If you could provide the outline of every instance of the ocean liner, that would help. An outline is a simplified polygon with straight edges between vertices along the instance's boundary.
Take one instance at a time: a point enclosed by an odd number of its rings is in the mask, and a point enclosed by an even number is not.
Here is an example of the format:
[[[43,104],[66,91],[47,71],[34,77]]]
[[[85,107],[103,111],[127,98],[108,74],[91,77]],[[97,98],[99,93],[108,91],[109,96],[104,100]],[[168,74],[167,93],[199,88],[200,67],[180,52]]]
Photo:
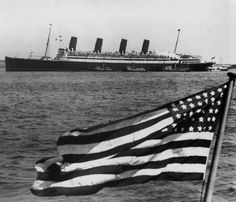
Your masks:
[[[211,62],[203,62],[199,56],[177,54],[176,51],[179,37],[180,29],[178,30],[178,34],[174,51],[174,53],[160,54],[148,50],[150,41],[146,39],[143,42],[142,48],[140,53],[135,51],[129,52],[126,51],[127,41],[126,39],[121,39],[119,51],[113,52],[102,52],[102,47],[103,39],[98,37],[95,46],[94,51],[88,52],[76,51],[77,37],[71,37],[69,47],[64,49],[59,47],[57,56],[53,59],[47,56],[48,49],[51,31],[51,26],[50,26],[48,38],[45,53],[45,55],[39,59],[28,57],[30,58],[17,58],[5,57],[6,71],[136,71],[140,72],[153,71],[208,71],[208,68],[214,64]]]

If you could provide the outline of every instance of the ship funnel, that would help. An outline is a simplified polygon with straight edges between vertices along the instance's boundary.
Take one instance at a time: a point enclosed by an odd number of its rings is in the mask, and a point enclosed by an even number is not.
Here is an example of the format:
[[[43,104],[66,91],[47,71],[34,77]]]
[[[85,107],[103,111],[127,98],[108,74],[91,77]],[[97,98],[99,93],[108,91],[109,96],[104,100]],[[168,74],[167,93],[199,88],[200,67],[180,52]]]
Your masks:
[[[73,35],[70,40],[69,46],[69,50],[72,51],[72,50],[76,50],[77,41],[77,37],[73,37]]]
[[[141,53],[142,54],[146,54],[148,52],[149,44],[149,42],[151,41],[144,39],[142,48]]]
[[[102,38],[97,38],[94,50],[94,52],[99,53],[97,52],[101,52],[103,40]]]
[[[127,40],[125,39],[121,39],[120,47],[119,50],[120,54],[124,54],[126,52]]]

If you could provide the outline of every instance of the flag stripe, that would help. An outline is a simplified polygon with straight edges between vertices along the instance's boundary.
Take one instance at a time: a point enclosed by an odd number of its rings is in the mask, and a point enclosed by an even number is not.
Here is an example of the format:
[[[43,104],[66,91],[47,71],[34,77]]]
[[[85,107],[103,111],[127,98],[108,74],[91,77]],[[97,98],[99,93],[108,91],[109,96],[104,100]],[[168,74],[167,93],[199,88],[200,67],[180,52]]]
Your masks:
[[[115,154],[116,155],[112,157],[131,156],[139,156],[149,154],[156,154],[162,152],[167,149],[174,149],[187,147],[191,146],[192,147],[206,147],[206,148],[210,147],[211,140],[203,140],[199,139],[201,140],[187,140],[181,141],[171,142],[152,148],[130,149],[126,149],[128,148],[126,144],[108,151],[98,153],[86,154],[69,154],[63,155],[63,159],[67,162],[69,163],[73,163],[78,162],[76,163],[82,162],[86,162],[113,155]]]
[[[127,145],[127,138],[126,140],[121,138],[122,139],[115,140],[116,144],[112,142],[113,140],[108,141],[98,144],[80,145],[76,144],[72,144],[60,146],[58,146],[58,150],[59,150],[61,155],[68,153],[71,154],[89,154],[101,152],[108,150],[114,149],[114,148],[125,144],[121,141],[125,141]],[[209,132],[190,132],[188,133],[179,133],[167,136],[168,137],[162,138],[164,137],[155,136],[155,139],[154,139],[143,141],[139,144],[132,148],[141,148],[159,146],[160,144],[164,144],[167,143],[171,141],[190,140],[201,139],[212,140],[214,134]],[[135,145],[134,139],[136,140],[138,139],[134,138],[132,140],[132,144]],[[110,145],[108,146],[106,148],[106,145]]]
[[[145,156],[136,156],[138,157],[132,156],[128,156],[112,158],[97,159],[81,163],[76,163],[68,164],[63,167],[63,171],[66,172],[72,171],[78,169],[82,169],[80,170],[92,168],[96,165],[96,167],[98,166],[119,165],[138,165],[150,162],[165,160],[171,158],[177,157],[198,156],[203,156],[207,157],[209,153],[209,148],[199,147],[187,147],[189,148],[185,148],[179,149],[180,148],[174,149],[169,149],[159,153],[149,154]]]
[[[137,144],[139,144],[139,142],[143,141],[144,138],[148,138],[148,136],[152,134],[173,123],[173,119],[171,118],[167,118],[155,124],[150,127],[135,132],[122,137],[117,138],[103,142],[94,146],[93,144],[88,145],[84,147],[82,145],[81,149],[83,153],[81,154],[79,145],[77,148],[79,148],[73,152],[72,153],[70,149],[70,144],[65,146],[58,146],[58,150],[60,154],[60,155],[65,156],[68,154],[77,154],[77,152],[75,151],[78,151],[78,155],[82,155],[82,156],[86,154],[85,151],[91,151],[91,153],[95,153],[99,152],[100,153],[104,153],[112,151],[119,150],[119,148],[127,149],[131,146]],[[72,146],[73,147],[74,143]],[[90,154],[89,152],[88,155]]]
[[[165,128],[159,123],[165,120],[172,121],[170,124],[173,123],[173,119],[170,116],[169,112],[166,110],[164,115],[161,116],[151,120],[146,121],[148,122],[143,122],[136,125],[132,125],[122,128],[115,130],[107,131],[105,132],[88,135],[86,133],[83,135],[73,136],[73,134],[68,136],[62,136],[58,138],[57,144],[58,146],[68,144],[84,144],[99,143],[104,141],[113,139],[132,134],[138,131],[145,130],[149,128],[153,128],[153,125],[158,126],[158,124],[160,128]]]
[[[140,176],[155,176],[159,175],[163,172],[167,172],[182,173],[188,174],[188,172],[193,173],[204,173],[206,168],[206,165],[202,164],[188,164],[174,163],[170,163],[165,166],[165,167],[157,169],[147,169],[129,170],[119,174],[113,174],[115,173],[109,174],[94,174],[76,177],[71,179],[60,182],[36,180],[33,186],[36,189],[44,189],[46,184],[47,187],[79,187],[95,185],[102,184],[112,181],[116,180],[134,178]]]
[[[146,121],[156,118],[170,112],[164,107],[156,109],[155,109],[144,112],[142,112],[133,116],[126,118],[125,118],[111,122],[104,124],[97,125],[89,128],[83,129],[76,129],[69,131],[71,132],[75,132],[79,131],[82,134],[86,133],[86,135],[90,135],[107,132],[116,130],[127,127],[128,126]]]
[[[159,174],[161,175],[153,176],[139,176],[134,178],[128,179],[116,180],[106,183],[99,185],[88,186],[78,187],[72,187],[68,188],[62,187],[53,187],[47,188],[43,190],[39,190],[34,188],[31,189],[31,192],[38,196],[48,196],[69,195],[86,195],[93,194],[105,187],[113,187],[126,186],[134,184],[142,184],[147,182],[151,180],[161,180],[182,181],[203,180],[203,174],[201,173],[186,173],[166,172],[164,173]]]
[[[162,145],[155,147],[148,148],[132,149],[125,151],[121,153],[118,152],[114,157],[129,156],[136,156],[136,157],[145,155],[150,154],[157,154],[168,149],[176,149],[180,148],[180,149],[188,147],[192,147],[192,148],[196,147],[209,148],[211,143],[211,141],[209,140],[203,140],[199,139],[201,140],[186,140],[173,142],[169,142],[163,145]],[[183,151],[179,150],[179,153]]]
[[[190,140],[200,140],[200,139],[204,140],[209,140],[211,141],[213,139],[214,133],[210,132],[189,132],[187,133],[178,133],[170,135],[164,138],[159,139],[155,139],[147,140],[134,147],[133,148],[133,149],[146,148],[159,146],[160,144],[164,144],[168,143],[172,141]]]
[[[37,180],[55,181],[56,182],[67,180],[76,177],[85,175],[98,174],[113,174],[111,173],[118,174],[124,172],[128,170],[135,170],[147,168],[152,169],[161,168],[166,166],[167,164],[172,163],[178,163],[201,164],[205,164],[207,159],[207,157],[203,156],[190,156],[186,157],[174,157],[169,159],[161,160],[163,161],[148,162],[144,164],[131,166],[133,165],[121,165],[115,166],[117,165],[103,166],[97,167],[97,166],[84,170],[76,170],[69,172],[60,172],[56,175],[55,172],[37,172]]]

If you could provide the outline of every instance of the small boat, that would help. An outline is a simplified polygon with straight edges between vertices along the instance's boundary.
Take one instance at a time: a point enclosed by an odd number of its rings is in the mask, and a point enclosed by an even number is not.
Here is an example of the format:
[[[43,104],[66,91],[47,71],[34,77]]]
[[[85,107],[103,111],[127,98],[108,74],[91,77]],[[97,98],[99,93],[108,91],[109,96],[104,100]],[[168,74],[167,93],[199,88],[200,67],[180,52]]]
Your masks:
[[[209,71],[228,71],[228,67],[225,65],[214,65],[210,67],[209,66]]]

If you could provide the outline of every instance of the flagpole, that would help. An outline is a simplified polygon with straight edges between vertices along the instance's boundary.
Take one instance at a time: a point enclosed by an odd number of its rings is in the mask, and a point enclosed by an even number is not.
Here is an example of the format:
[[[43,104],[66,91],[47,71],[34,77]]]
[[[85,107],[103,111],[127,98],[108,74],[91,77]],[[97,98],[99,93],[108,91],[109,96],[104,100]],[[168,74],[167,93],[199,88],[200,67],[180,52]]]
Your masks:
[[[211,166],[210,168],[208,180],[206,189],[205,193],[204,202],[211,202],[213,194],[214,184],[216,176],[217,169],[219,158],[221,147],[223,141],[223,137],[225,129],[226,122],[229,109],[230,103],[232,96],[235,83],[236,74],[235,76],[235,74],[230,72],[231,73],[228,73],[230,84],[229,82],[229,87],[226,100],[224,112],[221,123],[219,127],[219,132],[217,136],[216,137],[215,148],[213,153]]]

